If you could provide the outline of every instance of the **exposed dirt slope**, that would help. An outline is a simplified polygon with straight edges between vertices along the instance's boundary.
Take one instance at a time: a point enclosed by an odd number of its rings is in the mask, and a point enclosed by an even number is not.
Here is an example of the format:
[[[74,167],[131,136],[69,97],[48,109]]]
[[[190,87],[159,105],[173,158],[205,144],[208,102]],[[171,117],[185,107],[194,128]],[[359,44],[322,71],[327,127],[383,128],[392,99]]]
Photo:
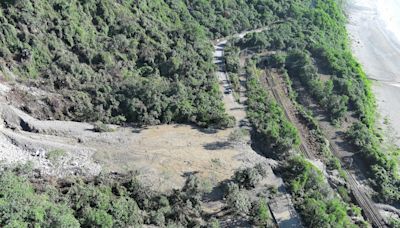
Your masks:
[[[209,132],[187,125],[164,125],[140,129],[125,127],[110,126],[114,131],[102,133],[94,132],[92,124],[64,121],[40,121],[9,105],[1,104],[0,111],[3,124],[0,130],[0,153],[1,159],[8,163],[32,161],[33,165],[47,174],[61,176],[67,176],[72,174],[89,175],[95,175],[102,171],[109,172],[125,172],[135,170],[139,171],[147,184],[159,190],[167,190],[182,185],[184,180],[183,174],[190,172],[199,172],[200,176],[215,184],[231,177],[234,171],[240,167],[253,165],[267,160],[252,151],[245,141],[234,143],[227,141],[233,129]],[[63,151],[54,158],[55,151]]]

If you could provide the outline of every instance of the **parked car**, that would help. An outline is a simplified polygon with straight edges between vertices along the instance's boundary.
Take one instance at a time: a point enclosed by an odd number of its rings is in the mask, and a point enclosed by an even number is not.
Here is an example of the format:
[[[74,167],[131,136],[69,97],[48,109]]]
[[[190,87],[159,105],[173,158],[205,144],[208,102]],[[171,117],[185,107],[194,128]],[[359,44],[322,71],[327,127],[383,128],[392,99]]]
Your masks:
[[[224,92],[224,94],[231,94],[232,93],[232,89],[230,88],[226,88]]]

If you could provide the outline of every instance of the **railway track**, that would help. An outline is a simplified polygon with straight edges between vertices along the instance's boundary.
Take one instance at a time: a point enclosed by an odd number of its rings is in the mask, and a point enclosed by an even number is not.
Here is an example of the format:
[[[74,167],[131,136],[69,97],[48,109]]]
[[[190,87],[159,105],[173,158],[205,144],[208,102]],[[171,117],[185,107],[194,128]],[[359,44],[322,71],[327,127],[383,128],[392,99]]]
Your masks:
[[[346,180],[353,195],[358,205],[362,208],[364,213],[367,218],[373,225],[375,227],[383,228],[388,226],[378,210],[367,194],[359,188],[359,185],[357,181],[351,173],[346,169],[345,169],[343,164],[341,160],[339,159],[340,162],[347,177]],[[332,143],[329,139],[329,147],[333,154],[337,157],[338,157],[339,153],[337,149],[333,146],[332,147]]]
[[[374,227],[380,228],[384,228],[389,227],[370,198],[366,193],[361,190],[358,183],[354,177],[345,167],[340,159],[339,160],[341,165],[347,177],[346,180],[349,187],[357,203],[363,210],[365,217],[371,222]],[[275,99],[283,108],[286,118],[292,122],[294,122],[293,118],[288,114],[288,108],[282,100],[280,95],[276,88],[276,84],[273,76],[268,69],[265,69],[266,75],[266,82],[272,93]],[[307,158],[311,159],[315,158],[314,154],[308,150],[308,149],[304,144],[303,138],[301,141],[300,150]],[[333,154],[337,157],[339,157],[339,151],[333,145],[330,139],[324,135],[329,141],[329,148]]]
[[[283,110],[285,115],[287,119],[293,123],[294,122],[293,118],[289,115],[288,111],[288,107],[282,101],[282,99],[279,93],[276,89],[276,84],[274,78],[271,74],[269,70],[265,69],[266,74],[266,81],[271,90],[272,93],[275,99],[282,108],[283,106]],[[301,136],[301,143],[299,147],[301,152],[308,158],[310,159],[314,159],[315,158],[308,148],[304,143],[305,139]]]

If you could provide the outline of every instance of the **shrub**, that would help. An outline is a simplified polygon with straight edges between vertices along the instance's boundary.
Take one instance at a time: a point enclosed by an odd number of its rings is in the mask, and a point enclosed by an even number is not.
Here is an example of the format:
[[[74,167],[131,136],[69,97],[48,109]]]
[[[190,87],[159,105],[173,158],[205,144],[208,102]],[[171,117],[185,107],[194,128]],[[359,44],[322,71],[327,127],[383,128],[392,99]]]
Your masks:
[[[257,169],[253,168],[246,168],[242,169],[235,171],[233,180],[241,187],[243,187],[247,189],[254,188],[260,181],[262,177]]]
[[[246,193],[242,189],[241,191],[238,185],[233,183],[229,183],[227,187],[227,192],[226,201],[227,205],[234,213],[239,214],[247,214],[250,212],[251,204],[250,199]]]
[[[242,128],[236,128],[229,134],[228,139],[228,141],[233,142],[231,143],[243,142],[244,138],[249,134],[247,130]]]
[[[111,132],[114,130],[107,125],[101,122],[98,121],[94,123],[93,126],[93,131],[101,133],[104,132]]]
[[[49,160],[53,163],[57,163],[60,159],[66,155],[66,152],[64,150],[60,149],[50,150],[46,155],[46,158]]]
[[[260,226],[267,227],[271,227],[272,222],[271,221],[271,215],[268,206],[267,201],[266,203],[265,199],[260,199],[259,201],[253,204],[251,213],[252,221],[255,225]]]

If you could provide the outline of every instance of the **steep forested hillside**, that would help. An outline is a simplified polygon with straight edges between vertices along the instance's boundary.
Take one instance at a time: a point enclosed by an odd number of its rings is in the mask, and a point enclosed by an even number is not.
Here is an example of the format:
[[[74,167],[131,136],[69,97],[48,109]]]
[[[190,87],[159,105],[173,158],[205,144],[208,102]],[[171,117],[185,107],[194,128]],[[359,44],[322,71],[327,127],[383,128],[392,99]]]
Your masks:
[[[206,27],[210,37],[216,38],[238,32],[254,28],[259,28],[273,21],[279,17],[284,15],[283,9],[289,7],[289,1],[276,1],[266,0],[244,1],[235,0],[233,1],[213,0],[209,1],[199,0],[188,0],[187,3],[188,8],[192,16],[202,25]]]
[[[190,15],[184,3],[180,1],[123,1],[101,0],[88,1],[20,0],[2,1],[0,11],[0,63],[2,68],[8,67],[20,81],[39,87],[47,91],[61,93],[64,99],[59,99],[50,96],[43,100],[52,108],[47,110],[47,115],[60,119],[69,119],[81,121],[128,122],[155,124],[174,121],[183,122],[194,122],[200,125],[218,124],[227,125],[228,120],[219,97],[219,92],[212,63],[211,47],[203,29]]]
[[[41,118],[70,119],[80,121],[93,121],[97,120],[114,123],[130,122],[142,124],[153,124],[173,122],[193,122],[202,126],[211,125],[227,126],[231,120],[224,114],[212,63],[210,39],[227,35],[239,31],[263,26],[284,16],[291,5],[289,1],[271,1],[267,0],[247,1],[203,1],[199,0],[183,1],[162,0],[126,1],[98,0],[85,1],[39,0],[8,0],[0,2],[0,58],[1,69],[7,80],[14,78],[27,84],[36,86],[47,91],[61,94],[61,97],[49,95],[41,100],[46,106],[36,110],[28,105],[22,108]]]

